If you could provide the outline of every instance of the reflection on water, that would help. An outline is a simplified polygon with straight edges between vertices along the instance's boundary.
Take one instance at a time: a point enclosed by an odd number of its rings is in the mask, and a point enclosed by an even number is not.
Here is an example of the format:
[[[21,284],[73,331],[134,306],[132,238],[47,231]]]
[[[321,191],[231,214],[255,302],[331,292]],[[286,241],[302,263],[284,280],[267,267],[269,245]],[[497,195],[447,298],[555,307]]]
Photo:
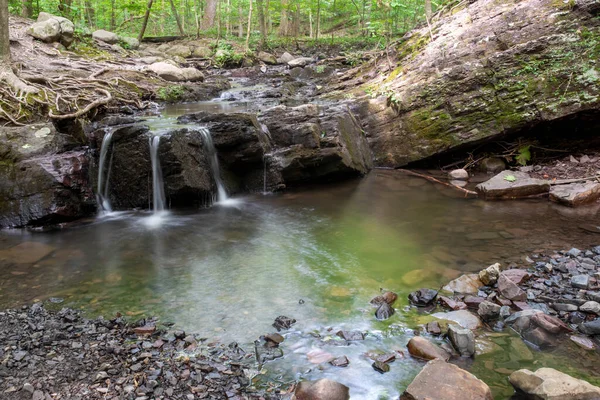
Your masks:
[[[300,321],[284,343],[285,359],[265,366],[268,370],[289,380],[299,376],[331,376],[352,386],[352,393],[362,398],[378,398],[383,392],[395,397],[420,369],[420,363],[407,357],[396,360],[389,374],[381,375],[372,370],[365,351],[404,350],[410,332],[429,317],[406,308],[408,292],[423,286],[438,287],[465,271],[475,271],[492,263],[520,261],[537,249],[581,248],[594,244],[599,238],[577,228],[590,219],[585,208],[573,215],[547,202],[489,202],[461,199],[448,189],[392,171],[375,171],[364,179],[298,192],[238,199],[232,207],[218,206],[192,214],[171,213],[161,216],[161,224],[148,227],[149,213],[134,212],[106,214],[91,224],[48,234],[32,234],[22,231],[0,232],[0,306],[7,307],[50,297],[65,298],[65,304],[112,317],[117,311],[130,316],[158,315],[184,329],[212,337],[247,343],[272,330],[271,323],[279,315],[287,315]],[[524,365],[535,367],[532,360],[523,359],[523,351],[514,349],[512,337],[499,333],[487,342],[492,354],[478,357],[470,368],[488,382],[501,399],[510,392],[505,374]],[[382,287],[399,292],[398,311],[389,321],[376,322],[368,302]],[[320,368],[307,362],[306,354],[317,347],[335,355],[347,354],[352,363],[347,369]],[[566,357],[559,354],[535,354],[536,365],[559,365],[583,376],[585,357]],[[342,347],[333,335],[340,328],[370,331],[366,341]],[[320,339],[299,332],[319,332]]]

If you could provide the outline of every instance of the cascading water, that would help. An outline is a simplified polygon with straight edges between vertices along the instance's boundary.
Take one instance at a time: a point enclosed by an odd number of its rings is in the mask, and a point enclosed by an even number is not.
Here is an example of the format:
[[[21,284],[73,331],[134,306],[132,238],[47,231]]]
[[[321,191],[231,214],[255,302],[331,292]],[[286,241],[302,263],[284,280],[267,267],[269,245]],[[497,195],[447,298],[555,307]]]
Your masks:
[[[97,188],[97,195],[98,203],[102,210],[109,212],[112,210],[108,193],[110,175],[112,164],[112,152],[105,178],[106,161],[109,149],[112,141],[113,131],[106,133],[102,141],[100,155]]]
[[[165,210],[165,199],[164,186],[160,162],[158,158],[158,150],[160,142],[160,135],[155,135],[150,138],[150,152],[152,169],[153,203],[153,210],[155,214]]]
[[[209,160],[211,171],[213,175],[217,188],[217,202],[223,202],[228,199],[228,195],[222,181],[220,174],[220,169],[216,149],[213,142],[210,132],[207,128],[200,128],[200,131],[203,137],[207,155]]]

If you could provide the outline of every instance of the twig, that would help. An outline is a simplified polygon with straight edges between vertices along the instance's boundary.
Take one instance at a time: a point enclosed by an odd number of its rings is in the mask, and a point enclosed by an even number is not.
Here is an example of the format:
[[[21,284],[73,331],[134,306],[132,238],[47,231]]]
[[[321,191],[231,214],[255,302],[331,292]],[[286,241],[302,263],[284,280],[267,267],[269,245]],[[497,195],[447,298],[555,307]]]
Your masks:
[[[593,180],[597,180],[600,179],[600,175],[594,175],[596,176],[591,176],[582,178],[574,179],[565,179],[563,180],[549,181],[550,186],[551,185],[561,185],[566,184],[575,183]]]
[[[469,195],[478,197],[478,193],[470,190],[453,185],[439,180],[431,176],[422,174],[409,170],[403,169],[399,169],[399,171],[428,180],[429,181],[443,185],[451,188],[456,189],[465,193],[465,197],[468,197]]]
[[[108,104],[112,99],[112,95],[107,90],[96,88],[97,91],[105,95],[105,97],[96,100],[89,104],[84,108],[74,113],[61,115],[54,115],[51,110],[48,117],[58,120],[73,119],[77,118],[85,114],[93,109],[102,105]]]

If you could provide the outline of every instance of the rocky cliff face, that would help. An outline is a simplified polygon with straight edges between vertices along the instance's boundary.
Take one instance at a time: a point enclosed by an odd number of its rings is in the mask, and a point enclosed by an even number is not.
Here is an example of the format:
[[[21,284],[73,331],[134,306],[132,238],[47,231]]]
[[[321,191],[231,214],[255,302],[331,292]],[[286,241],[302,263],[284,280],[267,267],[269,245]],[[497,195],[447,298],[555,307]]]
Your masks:
[[[493,139],[503,134],[525,130],[542,122],[555,121],[599,109],[600,72],[598,62],[600,54],[600,2],[593,0],[554,1],[548,0],[479,0],[472,3],[462,2],[443,13],[443,17],[433,21],[431,27],[411,32],[396,48],[397,58],[390,64],[385,56],[369,68],[361,68],[354,78],[341,83],[336,89],[346,91],[360,84],[357,95],[366,90],[372,97],[358,107],[377,166],[398,167],[467,143]]]

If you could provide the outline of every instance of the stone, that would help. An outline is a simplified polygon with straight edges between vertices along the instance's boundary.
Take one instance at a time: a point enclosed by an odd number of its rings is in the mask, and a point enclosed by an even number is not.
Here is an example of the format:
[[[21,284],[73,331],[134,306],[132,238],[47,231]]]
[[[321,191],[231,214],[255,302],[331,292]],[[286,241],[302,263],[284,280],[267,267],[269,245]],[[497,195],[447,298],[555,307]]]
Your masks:
[[[577,275],[572,277],[571,280],[571,285],[576,288],[583,289],[588,289],[589,285],[589,281],[590,279],[589,275],[583,274],[581,275]]]
[[[125,36],[119,36],[119,40],[125,45],[127,49],[133,50],[137,50],[140,46],[140,43],[138,39],[133,37]]]
[[[184,59],[192,56],[192,49],[188,46],[184,44],[176,44],[168,47],[165,51],[166,54],[170,56],[176,57],[180,57]]]
[[[551,306],[554,310],[559,311],[563,311],[567,312],[576,311],[579,309],[576,305],[564,303],[552,303]]]
[[[425,288],[423,288],[411,293],[408,296],[410,303],[419,306],[425,306],[429,305],[433,303],[436,297],[438,292],[436,290]]]
[[[446,361],[450,359],[450,354],[437,345],[424,338],[419,336],[415,336],[409,340],[407,345],[409,353],[414,357],[426,360],[440,359]]]
[[[66,47],[70,46],[74,40],[74,24],[66,18],[43,12],[38,13],[37,22],[28,28],[27,33],[34,37],[47,43],[58,42]],[[58,23],[58,33],[55,35],[54,30]]]
[[[500,316],[501,306],[494,303],[487,301],[483,301],[485,302],[480,303],[478,309],[478,315],[485,321],[496,319]]]
[[[592,313],[598,315],[600,315],[600,303],[593,301],[588,301],[579,307],[579,310],[588,313]]]
[[[31,36],[46,43],[51,43],[59,41],[61,31],[60,28],[60,23],[55,19],[50,19],[42,22],[37,22],[33,24],[27,29],[27,33]]]
[[[358,331],[349,331],[341,330],[336,333],[336,335],[347,341],[357,341],[364,340],[364,335],[362,332]]]
[[[496,283],[499,277],[500,273],[500,263],[496,263],[479,272],[479,278],[484,285],[490,286]]]
[[[281,344],[284,340],[284,337],[281,335],[277,333],[270,333],[272,334],[265,335],[265,340],[274,344],[277,345]]]
[[[600,319],[596,319],[596,320],[588,322],[583,323],[579,326],[579,330],[583,333],[585,334],[594,336],[595,335],[600,335]]]
[[[295,319],[284,316],[278,316],[273,324],[273,328],[274,326],[278,331],[290,329],[292,325],[296,323]]]
[[[572,248],[567,252],[567,256],[568,255],[573,258],[577,257],[581,254],[581,250],[580,250],[576,248]]]
[[[468,329],[461,328],[456,325],[450,325],[448,331],[448,335],[453,346],[459,352],[461,356],[466,357],[470,357],[474,356],[475,352],[475,339],[472,331]]]
[[[515,269],[509,269],[502,272],[503,275],[511,281],[518,285],[519,285],[525,282],[530,279],[531,275],[530,273],[525,270],[521,269]]]
[[[315,61],[311,58],[307,57],[297,57],[299,58],[295,58],[287,63],[287,65],[293,68],[294,67],[303,67],[310,64],[314,62]]]
[[[506,168],[506,163],[502,159],[495,157],[487,157],[480,161],[479,165],[479,169],[483,172],[490,174],[496,174],[505,170]]]
[[[277,64],[277,58],[273,55],[269,53],[262,51],[260,51],[257,56],[258,59],[266,64],[274,65]]]
[[[100,29],[102,30],[97,30],[92,33],[92,38],[99,41],[109,44],[116,44],[120,41],[118,35],[112,32],[104,30]]]
[[[526,293],[521,289],[511,280],[507,276],[502,273],[498,280],[498,289],[499,293],[507,299],[514,301],[525,301],[527,298]]]
[[[291,53],[285,52],[277,59],[278,62],[282,64],[286,64],[291,61],[295,59],[295,57],[290,54]]]
[[[454,300],[445,296],[438,296],[438,301],[444,306],[453,310],[458,310],[467,309],[467,305],[463,302]]]
[[[469,179],[469,174],[466,170],[462,169],[457,169],[453,170],[448,173],[448,177],[453,180],[465,181]]]
[[[505,170],[487,181],[476,186],[477,191],[483,195],[487,199],[508,199],[523,198],[548,193],[550,189],[549,182],[544,180],[532,178],[527,174],[519,171],[515,171]]]
[[[431,334],[436,336],[441,334],[442,333],[441,328],[438,322],[437,321],[433,321],[426,324],[426,331]]]
[[[349,361],[347,357],[345,356],[340,356],[342,357],[338,357],[330,361],[330,363],[332,366],[339,367],[346,367],[349,365]]]
[[[396,360],[396,354],[394,353],[385,353],[387,354],[383,354],[377,357],[375,361],[381,362],[384,363],[390,363]]]
[[[448,291],[453,293],[464,294],[477,294],[480,287],[484,286],[477,274],[467,274],[453,280],[443,287],[443,291]]]
[[[467,295],[469,296],[465,296],[464,301],[468,308],[477,309],[478,309],[480,304],[486,300],[482,297]]]
[[[431,400],[435,399],[446,400],[493,400],[492,394],[490,388],[482,381],[478,379],[472,374],[462,369],[455,365],[439,360],[431,360],[425,366],[409,385],[401,396],[400,400]]]
[[[532,399],[555,400],[576,400],[595,399],[600,398],[600,388],[551,368],[541,368],[534,372],[526,369],[522,369],[514,372],[509,376],[509,381],[519,394],[523,394]]]
[[[324,350],[320,349],[316,349],[309,351],[307,354],[307,358],[310,363],[317,364],[327,363],[334,359],[334,356],[330,353]]]
[[[550,188],[550,200],[557,203],[571,207],[575,207],[594,202],[600,198],[600,183],[594,182],[585,182],[581,183],[574,183],[563,185],[555,185]]]
[[[201,71],[200,71],[195,68],[180,68],[168,62],[157,62],[148,66],[148,69],[167,81],[176,82],[181,82],[186,81],[195,82],[204,80],[204,76]]]
[[[327,379],[322,379],[315,381],[301,381],[298,385],[291,400],[349,400],[350,398],[348,387],[337,382]]]
[[[586,350],[593,350],[595,349],[595,345],[593,341],[587,337],[583,336],[576,335],[572,335],[569,339],[573,342],[578,346]]]
[[[399,296],[395,293],[390,291],[387,291],[382,294],[383,301],[384,300],[387,304],[392,305],[394,304],[398,297]]]
[[[156,326],[152,325],[144,325],[146,326],[136,327],[134,328],[134,332],[139,335],[149,335],[155,332],[156,330]]]
[[[385,373],[390,371],[390,366],[387,364],[383,362],[379,361],[375,361],[372,365],[372,368],[378,372],[381,373]]]
[[[379,320],[386,320],[390,318],[395,312],[394,308],[388,304],[389,303],[383,302],[377,309],[375,313],[376,318]]]
[[[433,317],[454,322],[464,328],[473,330],[478,328],[482,326],[481,320],[475,315],[469,311],[465,310],[460,310],[458,311],[453,311],[445,313],[438,313],[432,314],[432,318]]]

